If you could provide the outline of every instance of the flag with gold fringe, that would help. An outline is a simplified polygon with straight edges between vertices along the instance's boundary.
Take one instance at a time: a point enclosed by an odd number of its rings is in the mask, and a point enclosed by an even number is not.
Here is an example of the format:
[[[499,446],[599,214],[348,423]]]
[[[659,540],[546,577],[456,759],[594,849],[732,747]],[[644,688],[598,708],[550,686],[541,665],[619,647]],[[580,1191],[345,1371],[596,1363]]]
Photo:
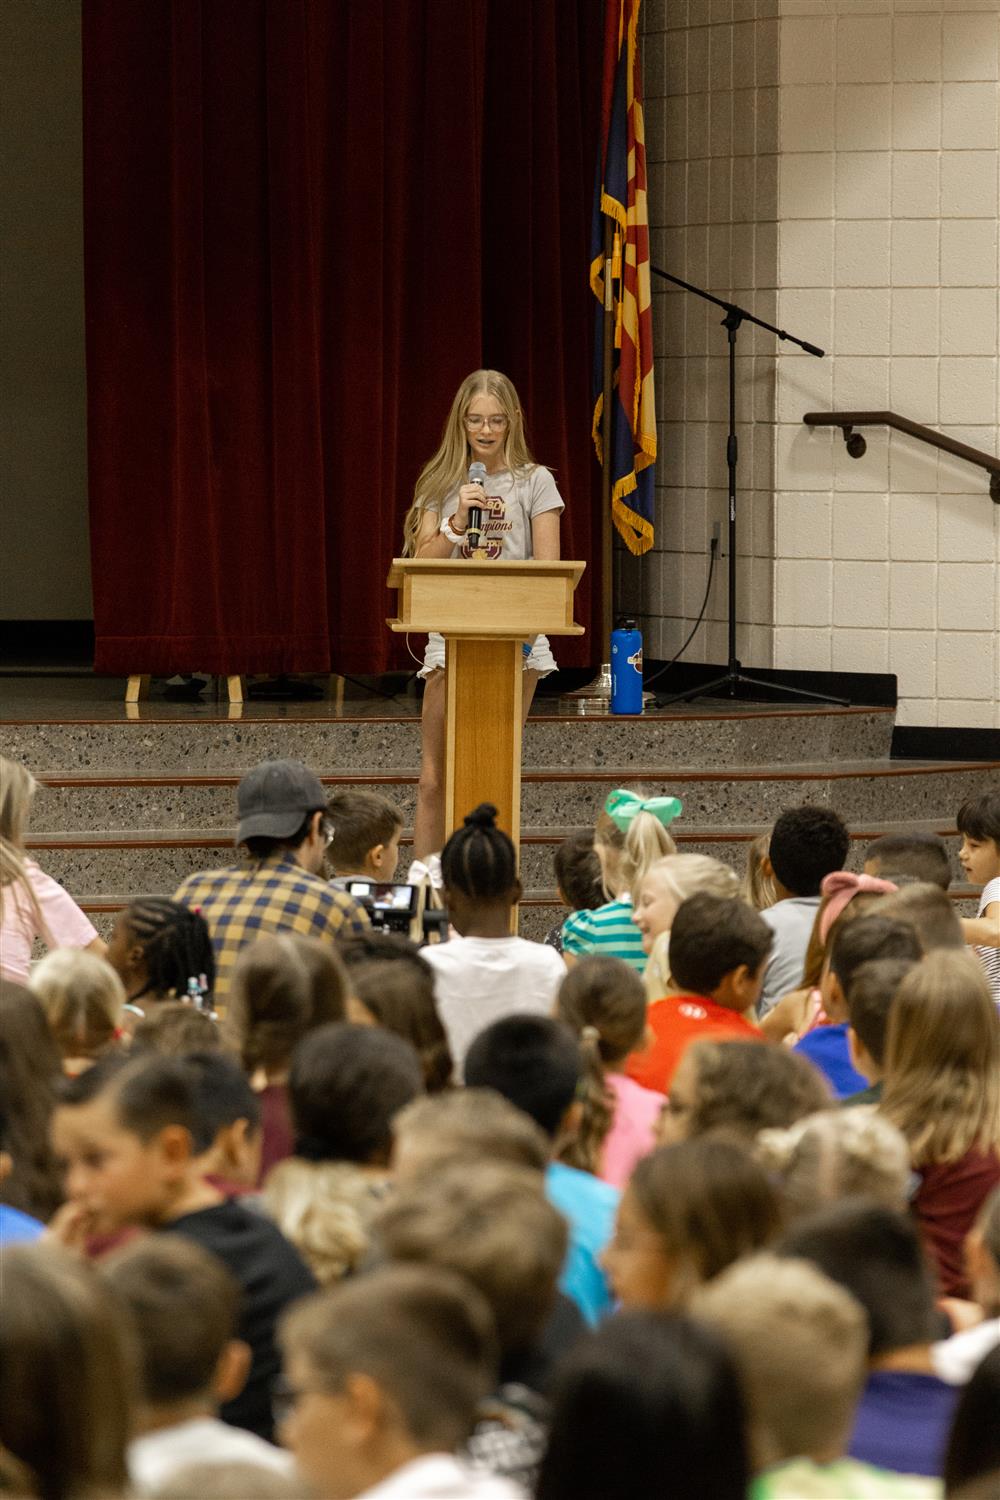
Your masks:
[[[648,552],[654,541],[654,469],[656,446],[647,185],[640,64],[637,32],[641,0],[605,0],[605,32],[601,138],[593,208],[590,283],[599,305],[595,342],[593,438],[599,462],[611,464],[611,506],[614,525],[633,554]],[[613,394],[610,457],[603,453],[605,294],[614,313]],[[605,288],[605,224],[610,221],[613,233],[610,287]]]

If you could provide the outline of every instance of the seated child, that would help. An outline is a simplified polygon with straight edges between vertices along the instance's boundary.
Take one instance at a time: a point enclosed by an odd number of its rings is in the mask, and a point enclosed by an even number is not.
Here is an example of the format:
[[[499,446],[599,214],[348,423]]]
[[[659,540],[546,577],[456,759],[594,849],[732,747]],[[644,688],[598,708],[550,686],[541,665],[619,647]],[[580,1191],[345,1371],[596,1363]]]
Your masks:
[[[592,911],[603,905],[606,899],[603,888],[600,861],[594,846],[594,833],[592,829],[585,829],[569,836],[557,846],[553,859],[554,870],[559,898],[570,914],[580,911]],[[552,927],[545,937],[545,942],[562,954],[564,917]]]
[[[914,966],[915,960],[904,958],[881,958],[862,963],[854,972],[847,989],[846,1000],[848,1019],[847,1039],[850,1062],[855,1071],[867,1081],[867,1088],[843,1098],[840,1102],[846,1107],[879,1103],[882,1097],[888,1020],[893,1000],[903,978]]]
[[[399,859],[399,849],[403,820],[397,808],[385,798],[367,791],[347,788],[336,792],[328,801],[327,816],[333,828],[333,835],[325,855],[334,872],[332,884],[345,890],[351,876],[389,883],[394,879]]]
[[[535,1492],[536,1500],[646,1500],[670,1494],[725,1500],[745,1500],[750,1474],[744,1434],[744,1406],[734,1365],[720,1339],[709,1329],[689,1319],[632,1311],[617,1314],[580,1342],[561,1367],[554,1400],[550,1439]]]
[[[420,1056],[426,1091],[431,1093],[446,1089],[451,1083],[454,1065],[446,1033],[437,1011],[434,971],[415,944],[401,935],[372,929],[363,935],[346,940],[341,946],[341,955],[347,968],[353,997],[376,1024],[409,1042]]]
[[[511,911],[521,897],[514,846],[506,833],[496,827],[496,807],[484,803],[464,819],[463,827],[453,832],[440,855],[445,903],[459,937],[423,949],[422,955],[434,970],[438,1011],[448,1037],[457,1072],[461,1074],[468,1046],[485,1027],[504,1016],[523,1013],[549,1015],[565,970],[558,954],[545,944],[531,942],[511,934]]]
[[[961,949],[965,942],[961,921],[956,914],[952,900],[939,886],[928,883],[913,883],[883,897],[870,908],[870,914],[890,917],[894,920],[907,922],[917,934],[924,954],[939,949]]]
[[[808,1058],[829,1080],[838,1098],[842,1099],[866,1089],[867,1081],[852,1065],[849,1048],[847,995],[855,973],[864,964],[876,959],[902,959],[914,964],[922,957],[919,942],[909,924],[885,916],[867,915],[845,921],[846,913],[831,928],[829,949],[820,982],[823,1020],[804,1033],[795,1044],[795,1050]]]
[[[281,1327],[290,1408],[281,1425],[282,1442],[293,1451],[299,1471],[321,1496],[375,1500],[378,1495],[445,1500],[524,1500],[519,1488],[493,1475],[477,1474],[455,1455],[472,1430],[479,1405],[496,1385],[497,1348],[488,1304],[472,1284],[436,1266],[386,1266],[306,1300],[290,1313]]]
[[[966,1239],[965,1254],[973,1302],[984,1318],[934,1345],[932,1355],[935,1372],[949,1384],[964,1385],[980,1360],[1000,1343],[1000,1188],[996,1188],[984,1203],[976,1220]]]
[[[765,867],[764,860],[769,855],[770,833],[764,833],[753,839],[748,848],[746,868],[742,884],[741,895],[755,910],[761,911],[774,905],[778,899],[773,876],[769,864]]]
[[[292,1053],[297,1043],[315,1027],[345,1019],[349,982],[342,962],[331,944],[293,934],[265,935],[240,953],[230,980],[226,1021],[226,1033],[260,1097],[263,1126],[261,1179],[265,1178],[273,1165],[291,1153],[293,1135],[287,1095],[287,1079]]]
[[[947,892],[952,876],[951,864],[944,839],[932,832],[913,831],[908,833],[884,835],[873,840],[866,848],[863,871],[868,875],[888,880],[898,885],[901,880],[934,884]]]
[[[772,1254],[761,1254],[737,1263],[699,1291],[694,1302],[695,1316],[721,1333],[736,1363],[748,1408],[750,1459],[757,1476],[749,1493],[756,1500],[844,1500],[851,1495],[873,1500],[937,1500],[941,1490],[932,1480],[889,1473],[844,1455],[865,1377],[867,1331],[864,1307],[846,1290],[804,1258],[781,1260]]]
[[[907,1210],[911,1175],[908,1145],[900,1132],[871,1106],[846,1111],[840,1108],[821,1110],[786,1128],[763,1130],[757,1138],[753,1152],[781,1193],[787,1219],[798,1219],[845,1198],[862,1197],[899,1212]]]
[[[720,897],[735,899],[740,895],[740,886],[735,871],[720,861],[701,854],[672,854],[656,861],[638,884],[633,919],[642,936],[643,947],[648,957],[643,977],[647,995],[651,1002],[675,991],[670,972],[669,957],[669,941],[670,927],[679,905],[693,894],[704,892]]]
[[[996,1414],[1000,1407],[1000,1350],[994,1348],[977,1366],[959,1399],[946,1455],[944,1468],[945,1494],[955,1500],[994,1500],[1000,1491],[1000,1426],[996,1421]]]
[[[1000,1005],[1000,792],[992,791],[965,802],[958,812],[957,823],[962,839],[959,857],[967,880],[982,887],[977,916],[962,923],[965,940],[975,945],[975,950],[984,968],[994,1000]]]
[[[119,1049],[125,1000],[124,988],[114,969],[104,958],[83,949],[66,948],[51,950],[32,970],[28,987],[41,1003],[51,1031],[62,1056],[64,1073],[73,1077],[93,1064],[100,1056]]]
[[[632,919],[633,900],[639,883],[655,860],[677,851],[668,829],[683,807],[678,799],[670,797],[647,798],[643,792],[618,788],[610,793],[595,824],[594,847],[599,859],[606,901],[592,910],[578,910],[565,920],[563,931],[563,953],[568,966],[581,957],[593,954],[619,958],[642,973],[647,962],[641,936]]]
[[[342,1023],[318,1028],[299,1044],[293,1057],[289,1080],[289,1095],[295,1131],[293,1154],[274,1168],[263,1186],[263,1205],[309,1265],[322,1286],[358,1270],[367,1252],[370,1224],[388,1189],[392,1118],[397,1112],[421,1094],[423,1085],[420,1063],[412,1046],[391,1033],[371,1027]]]
[[[765,972],[759,1010],[764,1016],[785,994],[797,988],[802,978],[806,953],[820,899],[821,884],[825,876],[843,867],[849,848],[849,834],[841,818],[830,808],[805,805],[782,812],[771,831],[768,853],[761,865],[773,878],[778,900],[761,914],[775,936]]]
[[[786,1047],[760,1045],[758,1039],[747,1041],[725,1037],[692,1041],[673,1074],[667,1106],[661,1118],[658,1135],[661,1145],[712,1134],[750,1146],[762,1129],[787,1127],[830,1104],[830,1089],[825,1079],[812,1064]]]
[[[233,1059],[217,1050],[183,1055],[183,1064],[194,1086],[199,1120],[199,1143],[209,1143],[197,1156],[198,1165],[205,1179],[227,1197],[236,1197],[253,1193],[259,1179],[262,1138],[260,1103],[243,1071]]]
[[[223,1049],[223,1034],[215,1014],[199,1010],[184,1001],[160,1003],[134,1027],[129,1050],[130,1056],[149,1054],[173,1057],[183,1057],[191,1053]]]
[[[63,1201],[62,1175],[51,1148],[48,1132],[57,1088],[62,1077],[62,1060],[39,1000],[23,986],[0,979],[0,1225],[0,1239],[34,1238]]]
[[[296,1250],[271,1222],[210,1186],[201,1175],[199,1155],[213,1143],[199,1112],[196,1083],[183,1062],[155,1056],[132,1061],[108,1058],[64,1085],[52,1122],[53,1146],[65,1164],[67,1203],[53,1219],[51,1231],[65,1243],[84,1249],[89,1236],[134,1227],[179,1235],[203,1245],[227,1265],[244,1293],[238,1335],[251,1347],[252,1361],[245,1390],[222,1407],[223,1419],[267,1438],[271,1433],[270,1387],[279,1367],[274,1335],[276,1321],[283,1308],[316,1285]]]
[[[164,897],[144,897],[131,903],[117,917],[107,949],[107,960],[117,972],[125,989],[128,1005],[142,1015],[148,1014],[164,1003],[191,999],[206,1000],[210,995],[214,984],[215,968],[214,952],[207,923],[201,915],[180,903]]]
[[[579,1039],[585,1070],[585,1089],[578,1131],[561,1159],[620,1188],[626,1183],[637,1161],[655,1147],[655,1128],[665,1102],[664,1096],[636,1083],[624,1073],[627,1058],[644,1041],[646,1026],[646,997],[642,981],[634,971],[615,958],[592,956],[581,960],[564,978],[557,997],[555,1014]]]
[[[759,1032],[747,1017],[756,1005],[773,934],[762,916],[742,901],[701,893],[682,902],[672,923],[670,960],[673,979],[680,992],[659,1000],[648,1012],[648,1029],[653,1038],[644,1050],[634,1053],[628,1064],[628,1075],[643,1086],[669,1094],[676,1067],[690,1042],[704,1036],[759,1038]]]
[[[545,1396],[553,1365],[583,1332],[583,1321],[568,1301],[557,1318],[557,1284],[567,1248],[567,1227],[560,1213],[545,1199],[543,1178],[529,1167],[481,1161],[471,1173],[466,1162],[457,1162],[433,1174],[425,1173],[396,1190],[374,1224],[375,1247],[390,1261],[436,1266],[459,1274],[483,1295],[492,1312],[501,1353],[498,1385],[481,1408],[465,1454],[475,1466],[514,1480],[531,1492],[547,1435],[548,1405]]]
[[[549,1017],[511,1016],[482,1031],[468,1052],[465,1083],[474,1088],[493,1089],[531,1117],[547,1136],[552,1155],[557,1157],[578,1129],[580,1108],[577,1096],[583,1068],[579,1045],[567,1028]],[[568,1222],[570,1234],[569,1250],[560,1285],[589,1322],[595,1322],[612,1305],[608,1285],[600,1265],[600,1256],[611,1236],[619,1195],[612,1186],[562,1161],[552,1160],[546,1170],[546,1195]]]
[[[551,1141],[533,1119],[491,1088],[468,1087],[425,1098],[419,1098],[399,1111],[391,1121],[393,1141],[391,1160],[394,1180],[401,1183],[427,1173],[432,1174],[456,1162],[470,1163],[485,1160],[529,1167],[544,1174],[551,1156]]]
[[[218,1420],[217,1409],[240,1392],[250,1366],[250,1348],[236,1337],[239,1287],[220,1259],[197,1244],[175,1236],[157,1236],[139,1241],[103,1261],[101,1271],[114,1297],[130,1318],[139,1349],[134,1436],[128,1451],[128,1465],[135,1493],[147,1496],[185,1464],[199,1459],[214,1463],[249,1462],[287,1473],[291,1467],[290,1456],[258,1437]]]
[[[931,1347],[937,1323],[932,1282],[917,1232],[908,1215],[859,1200],[847,1200],[804,1219],[785,1236],[779,1248],[780,1255],[808,1260],[857,1299],[867,1314],[869,1372],[855,1416],[848,1449],[852,1457],[900,1473],[940,1476],[956,1393],[934,1374]]]
[[[780,1200],[764,1171],[742,1147],[725,1140],[705,1137],[660,1148],[638,1164],[619,1204],[615,1234],[602,1258],[620,1305],[665,1311],[686,1306],[696,1288],[713,1278],[739,1258],[765,1246],[778,1236],[781,1226]]]

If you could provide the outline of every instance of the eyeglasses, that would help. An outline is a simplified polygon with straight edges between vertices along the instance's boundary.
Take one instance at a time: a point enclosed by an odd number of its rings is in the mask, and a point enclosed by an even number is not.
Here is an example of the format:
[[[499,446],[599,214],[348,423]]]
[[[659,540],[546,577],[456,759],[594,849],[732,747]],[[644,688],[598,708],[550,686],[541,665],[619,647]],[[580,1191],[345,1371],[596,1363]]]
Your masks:
[[[508,419],[505,414],[486,416],[470,413],[465,416],[465,423],[470,431],[479,431],[485,426],[494,431],[502,431],[508,426]]]

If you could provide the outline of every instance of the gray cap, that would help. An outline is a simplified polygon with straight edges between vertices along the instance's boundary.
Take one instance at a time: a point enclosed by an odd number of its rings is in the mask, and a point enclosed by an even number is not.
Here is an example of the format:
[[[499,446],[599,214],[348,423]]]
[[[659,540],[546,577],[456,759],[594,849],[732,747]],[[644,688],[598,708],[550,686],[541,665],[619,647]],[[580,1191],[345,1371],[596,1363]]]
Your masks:
[[[255,837],[286,838],[297,832],[309,814],[326,808],[326,795],[320,781],[302,762],[294,760],[263,761],[239,782],[237,797],[239,821],[236,840],[238,844]]]

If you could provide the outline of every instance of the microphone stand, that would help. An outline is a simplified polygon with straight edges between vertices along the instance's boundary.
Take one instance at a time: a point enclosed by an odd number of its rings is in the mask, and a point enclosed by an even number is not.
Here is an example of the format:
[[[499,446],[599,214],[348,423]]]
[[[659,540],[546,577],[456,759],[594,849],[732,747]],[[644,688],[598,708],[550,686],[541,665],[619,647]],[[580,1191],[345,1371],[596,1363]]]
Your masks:
[[[744,672],[736,654],[736,536],[738,441],[736,429],[735,368],[737,333],[743,321],[752,323],[799,347],[814,357],[824,357],[823,350],[757,317],[746,309],[724,300],[651,264],[650,273],[724,309],[725,315],[720,324],[728,331],[728,432],[726,450],[728,481],[728,658],[726,672],[703,685],[669,697],[655,700],[656,708],[717,694],[721,688],[723,695],[734,699],[746,696],[736,691],[743,686],[762,688],[817,702],[847,707],[848,700],[809,691],[778,682],[766,682]]]

